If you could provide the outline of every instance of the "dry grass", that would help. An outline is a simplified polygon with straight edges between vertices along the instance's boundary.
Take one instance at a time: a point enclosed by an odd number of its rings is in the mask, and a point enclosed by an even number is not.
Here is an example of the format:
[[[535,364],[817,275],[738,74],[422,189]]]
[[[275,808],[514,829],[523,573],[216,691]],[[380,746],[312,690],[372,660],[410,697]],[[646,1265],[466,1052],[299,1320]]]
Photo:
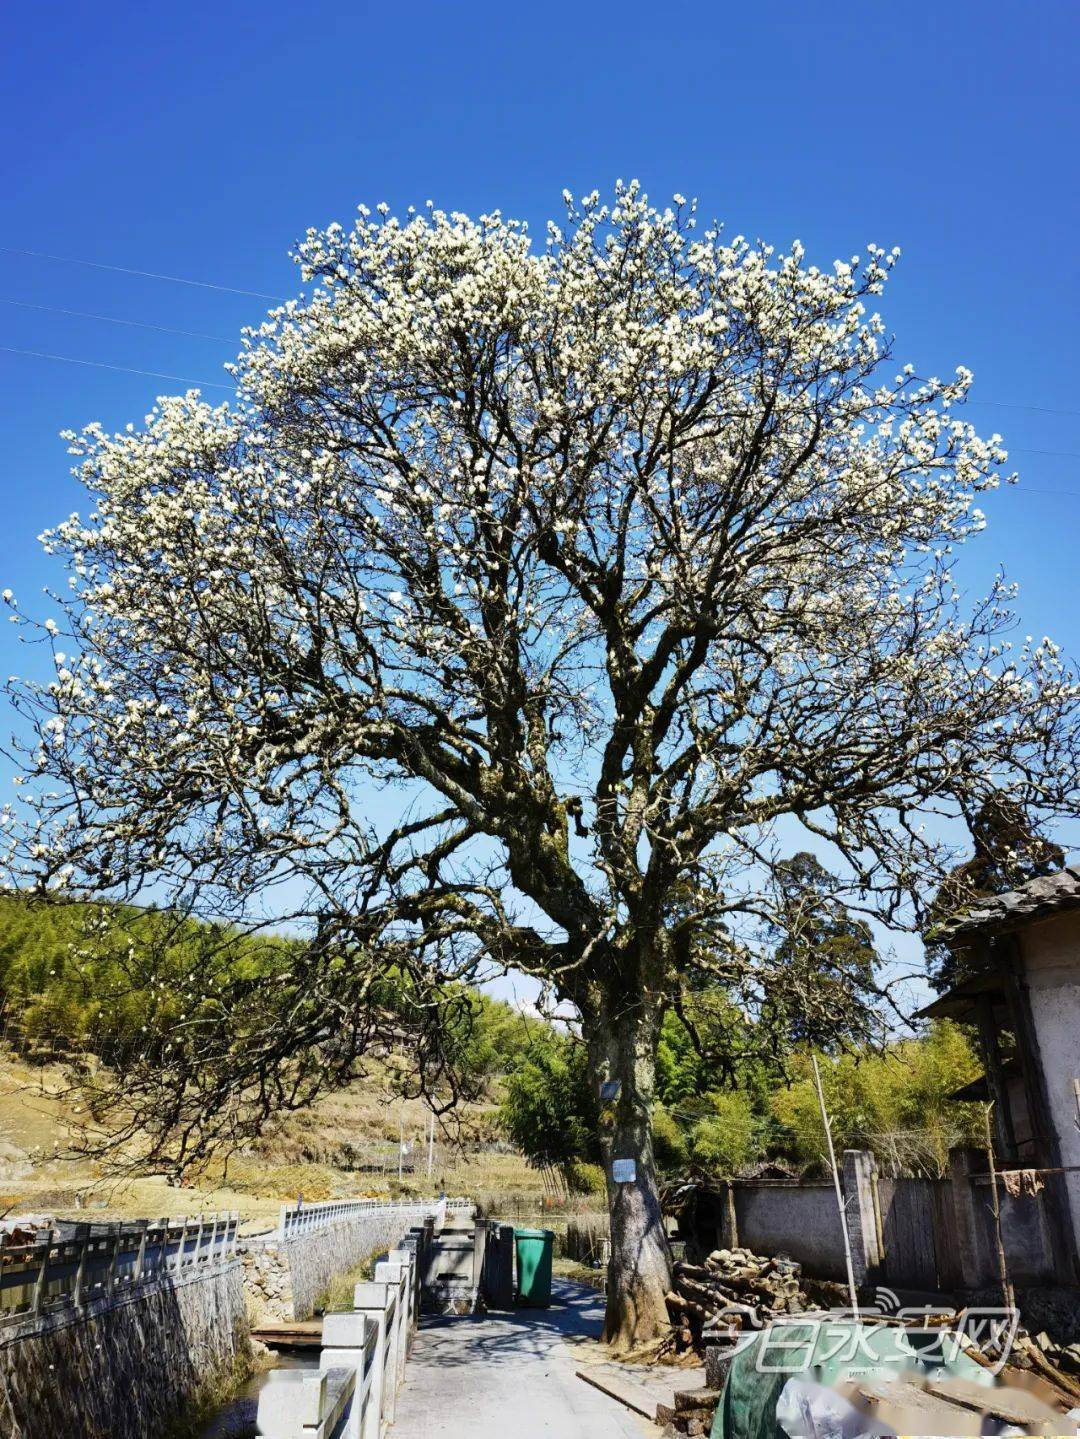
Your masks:
[[[341,1093],[324,1097],[307,1113],[288,1116],[249,1153],[234,1155],[191,1184],[176,1185],[161,1174],[121,1180],[104,1176],[97,1164],[56,1158],[71,1142],[79,1120],[59,1069],[0,1057],[0,1210],[85,1218],[158,1217],[237,1209],[250,1229],[264,1227],[276,1217],[280,1205],[301,1195],[310,1202],[334,1198],[427,1196],[441,1192],[524,1196],[528,1210],[538,1209],[545,1190],[543,1177],[515,1153],[473,1148],[478,1137],[492,1134],[494,1106],[469,1106],[454,1125],[437,1125],[432,1177],[427,1180],[427,1108],[419,1101],[399,1102],[392,1092],[392,1073],[386,1068]],[[410,1145],[416,1168],[398,1183],[396,1169],[399,1128]],[[386,1167],[387,1173],[370,1171],[372,1162]]]
[[[348,1272],[335,1278],[328,1287],[315,1301],[315,1312],[334,1312],[354,1309],[354,1292],[356,1284],[363,1280],[369,1280],[373,1277],[375,1264],[379,1251],[374,1252]]]

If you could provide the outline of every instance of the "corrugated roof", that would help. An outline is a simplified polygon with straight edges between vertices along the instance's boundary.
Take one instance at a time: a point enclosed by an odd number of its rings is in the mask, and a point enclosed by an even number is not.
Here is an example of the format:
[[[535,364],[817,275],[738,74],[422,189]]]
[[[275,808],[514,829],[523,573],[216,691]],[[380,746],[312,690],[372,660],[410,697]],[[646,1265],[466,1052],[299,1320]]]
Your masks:
[[[940,926],[940,936],[950,943],[964,943],[979,936],[1013,931],[1030,922],[1048,917],[1058,912],[1080,907],[1080,867],[1067,867],[1051,875],[1034,879],[1012,891],[982,899],[974,903],[962,914]]]

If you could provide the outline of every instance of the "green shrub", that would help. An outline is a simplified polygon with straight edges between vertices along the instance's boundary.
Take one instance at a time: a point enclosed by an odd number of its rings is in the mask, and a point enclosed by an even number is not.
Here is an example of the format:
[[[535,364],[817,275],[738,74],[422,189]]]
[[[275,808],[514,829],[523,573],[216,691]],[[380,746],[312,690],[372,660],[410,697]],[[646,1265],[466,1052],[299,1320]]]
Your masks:
[[[653,1110],[652,1117],[654,1158],[658,1169],[667,1172],[676,1172],[686,1168],[689,1155],[686,1137],[674,1117],[664,1107],[658,1106]]]
[[[604,1170],[599,1164],[576,1160],[565,1166],[564,1174],[570,1194],[583,1195],[603,1195],[606,1191],[606,1180]]]
[[[758,1126],[749,1098],[741,1091],[721,1091],[709,1095],[713,1113],[695,1123],[689,1135],[690,1157],[695,1168],[705,1172],[729,1175],[737,1173],[759,1156]]]
[[[981,1138],[979,1107],[957,1103],[948,1096],[980,1073],[980,1065],[968,1038],[955,1024],[936,1023],[924,1038],[898,1042],[882,1053],[847,1054],[819,1064],[836,1149],[853,1148],[872,1149],[888,1173],[919,1173],[941,1178],[946,1171],[949,1147]],[[820,1165],[826,1144],[809,1057],[799,1059],[796,1081],[773,1095],[772,1105],[775,1116],[786,1131],[793,1155],[806,1164]]]

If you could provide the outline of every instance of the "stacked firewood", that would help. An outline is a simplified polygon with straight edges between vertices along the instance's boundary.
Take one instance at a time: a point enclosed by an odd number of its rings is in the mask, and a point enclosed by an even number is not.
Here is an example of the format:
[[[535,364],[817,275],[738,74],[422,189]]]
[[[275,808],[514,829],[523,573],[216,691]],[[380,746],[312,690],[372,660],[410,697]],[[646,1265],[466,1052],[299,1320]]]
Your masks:
[[[758,1328],[780,1314],[801,1313],[809,1304],[800,1282],[801,1266],[787,1258],[760,1256],[745,1248],[715,1249],[701,1264],[679,1263],[674,1268],[673,1287],[666,1297],[678,1349],[701,1349],[706,1339],[711,1343],[726,1337],[734,1338],[745,1328]]]
[[[1050,1383],[1071,1407],[1080,1404],[1080,1344],[1058,1345],[1044,1331],[1033,1337],[1025,1329],[1020,1329],[1007,1352],[1008,1366],[1013,1369],[1032,1371]],[[996,1360],[1001,1354],[1001,1348],[984,1343],[981,1357]]]

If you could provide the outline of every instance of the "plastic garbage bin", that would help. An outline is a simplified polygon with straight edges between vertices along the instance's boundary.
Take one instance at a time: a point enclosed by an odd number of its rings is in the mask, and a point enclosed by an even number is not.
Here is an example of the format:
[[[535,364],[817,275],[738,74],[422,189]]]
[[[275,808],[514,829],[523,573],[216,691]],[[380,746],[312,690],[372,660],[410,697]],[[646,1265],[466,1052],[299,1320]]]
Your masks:
[[[515,1239],[517,1266],[517,1300],[520,1305],[532,1307],[546,1307],[551,1301],[552,1263],[554,1232],[542,1229],[515,1229]]]

